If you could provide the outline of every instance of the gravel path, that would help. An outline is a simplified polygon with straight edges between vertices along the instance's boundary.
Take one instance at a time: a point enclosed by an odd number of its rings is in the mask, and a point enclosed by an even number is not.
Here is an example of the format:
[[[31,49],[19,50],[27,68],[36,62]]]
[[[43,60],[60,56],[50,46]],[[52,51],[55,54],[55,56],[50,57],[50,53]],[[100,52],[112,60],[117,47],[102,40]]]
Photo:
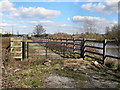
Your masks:
[[[75,80],[70,78],[57,75],[52,75],[51,73],[51,75],[45,78],[46,87],[60,88],[74,88],[75,86]]]

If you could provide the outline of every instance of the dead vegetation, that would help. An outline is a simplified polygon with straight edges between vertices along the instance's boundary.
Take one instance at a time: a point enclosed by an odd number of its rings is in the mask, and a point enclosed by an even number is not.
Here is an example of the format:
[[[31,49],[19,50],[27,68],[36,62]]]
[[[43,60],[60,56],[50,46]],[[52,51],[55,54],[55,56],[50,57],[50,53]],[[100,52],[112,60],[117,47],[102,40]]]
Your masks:
[[[10,55],[10,53],[6,51],[4,54],[5,61],[7,61],[6,65],[5,63],[7,73],[4,73],[3,76],[3,80],[2,87],[5,88],[47,88],[56,88],[56,86],[60,86],[57,88],[62,88],[60,87],[67,88],[90,88],[120,88],[120,72],[116,71],[116,72],[108,68],[104,69],[95,65],[91,62],[89,60],[77,59],[58,60],[53,60],[49,61],[44,57],[36,57],[34,56],[29,59],[26,59],[21,62],[22,61],[16,61],[9,57]],[[9,54],[6,54],[7,53]]]

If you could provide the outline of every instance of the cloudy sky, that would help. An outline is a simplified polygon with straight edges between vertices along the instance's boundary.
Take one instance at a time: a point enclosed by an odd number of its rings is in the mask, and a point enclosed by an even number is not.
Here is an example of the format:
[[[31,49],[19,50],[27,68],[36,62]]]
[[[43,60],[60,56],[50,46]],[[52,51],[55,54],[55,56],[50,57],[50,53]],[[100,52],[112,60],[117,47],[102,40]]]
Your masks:
[[[34,28],[35,25],[40,24],[46,29],[46,33],[54,33],[61,32],[68,33],[72,34],[78,32],[78,33],[82,33],[85,32],[84,29],[84,22],[87,21],[85,20],[94,22],[96,30],[96,32],[100,33],[104,33],[105,31],[105,27],[107,26],[112,27],[112,26],[117,24],[118,22],[118,0],[86,0],[86,2],[83,2],[83,0],[64,0],[64,2],[60,2],[60,0],[36,0],[38,1],[32,0],[28,0],[25,2],[21,0],[21,2],[19,2],[16,0],[0,0],[0,23],[0,27],[3,28],[3,32],[12,32],[16,33],[18,32],[22,34],[31,33],[33,32]]]

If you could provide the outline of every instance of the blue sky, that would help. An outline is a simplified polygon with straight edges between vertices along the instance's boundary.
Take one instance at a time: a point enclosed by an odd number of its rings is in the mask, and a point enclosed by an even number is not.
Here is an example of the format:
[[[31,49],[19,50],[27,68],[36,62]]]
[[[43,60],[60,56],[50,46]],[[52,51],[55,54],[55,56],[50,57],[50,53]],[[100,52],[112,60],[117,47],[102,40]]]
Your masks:
[[[103,2],[61,2],[11,2],[7,0],[3,0],[5,1],[0,1],[0,5],[2,5],[1,9],[0,7],[1,14],[0,12],[1,21],[0,26],[3,30],[3,32],[12,32],[12,26],[15,34],[16,33],[18,32],[22,34],[25,33],[32,33],[35,25],[40,24],[46,29],[46,33],[54,33],[61,32],[68,33],[72,34],[77,32],[79,33],[83,33],[85,32],[84,28],[85,20],[90,21],[96,26],[94,27],[97,33],[104,33],[105,31],[105,27],[107,26],[112,27],[112,26],[117,24],[118,20],[118,14],[117,10],[118,6],[117,7],[117,2],[107,2],[109,1]]]

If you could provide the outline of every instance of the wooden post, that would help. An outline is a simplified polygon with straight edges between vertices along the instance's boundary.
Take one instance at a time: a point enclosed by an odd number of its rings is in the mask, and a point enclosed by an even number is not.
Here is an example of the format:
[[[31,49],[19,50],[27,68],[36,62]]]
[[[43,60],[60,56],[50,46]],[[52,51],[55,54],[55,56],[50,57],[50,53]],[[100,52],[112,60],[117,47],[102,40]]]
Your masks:
[[[55,43],[56,46],[55,47],[57,46],[58,39],[56,37],[56,45]],[[56,53],[58,50],[58,48],[55,48],[55,51]]]
[[[62,37],[61,40],[61,54],[63,50],[62,49]]]
[[[82,55],[83,49],[83,41],[85,40],[82,40],[81,43],[81,53],[80,51],[81,55],[81,58],[83,58],[83,53]]]
[[[65,43],[63,43],[62,47],[63,45],[63,58],[65,55]]]
[[[85,51],[86,39],[84,37],[83,44],[83,60],[85,57]]]
[[[47,39],[47,42],[49,42],[49,36]]]
[[[82,42],[81,40],[81,58],[85,59],[83,58],[85,58],[84,53],[85,55],[85,41],[84,37]]]
[[[66,50],[68,53],[68,39],[66,37]]]
[[[25,59],[25,52],[26,54],[25,49],[25,42],[23,40],[22,45],[22,59]]]
[[[46,60],[47,58],[47,44],[49,43],[46,43]]]
[[[29,44],[27,41],[27,58],[29,58],[29,46],[28,48]]]
[[[106,50],[107,40],[106,38],[103,42],[103,64],[105,64],[106,54]]]
[[[56,43],[58,39],[56,37]]]
[[[73,37],[73,55],[75,55],[75,52],[74,54],[75,50],[75,39]]]

